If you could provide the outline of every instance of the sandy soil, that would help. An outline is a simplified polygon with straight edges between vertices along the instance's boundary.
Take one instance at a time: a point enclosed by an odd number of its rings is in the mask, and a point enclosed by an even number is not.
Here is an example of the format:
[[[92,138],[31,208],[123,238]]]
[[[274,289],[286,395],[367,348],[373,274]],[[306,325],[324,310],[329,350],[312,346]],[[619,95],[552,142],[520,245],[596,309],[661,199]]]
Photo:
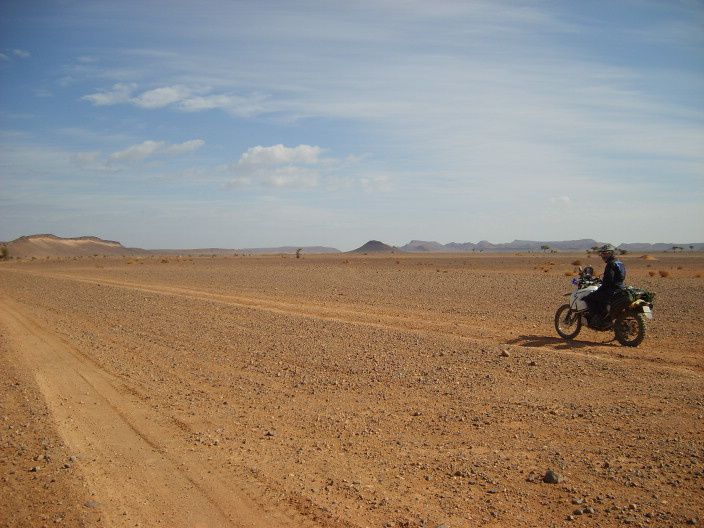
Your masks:
[[[704,350],[704,255],[626,256],[629,282],[657,292],[655,316],[644,344],[632,350],[617,345],[610,334],[584,330],[573,343],[558,339],[551,324],[555,310],[564,300],[576,259],[601,269],[600,260],[582,255],[424,255],[191,258],[105,258],[3,263],[0,267],[0,450],[0,526],[300,526],[321,527],[618,526],[677,526],[704,522]],[[548,468],[562,476],[558,484],[542,482]]]

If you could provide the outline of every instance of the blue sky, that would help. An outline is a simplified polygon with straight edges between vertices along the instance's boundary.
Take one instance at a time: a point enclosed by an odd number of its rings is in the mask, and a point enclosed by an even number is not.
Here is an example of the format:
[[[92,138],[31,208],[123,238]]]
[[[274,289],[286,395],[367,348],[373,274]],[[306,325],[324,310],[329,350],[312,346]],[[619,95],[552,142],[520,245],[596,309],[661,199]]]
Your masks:
[[[352,2],[332,1],[6,1],[0,4],[0,241],[45,231],[62,236],[95,235],[140,247],[238,247],[321,244],[350,250],[373,238],[400,246],[412,239],[462,242],[591,238],[612,242],[704,242],[704,4],[700,1],[541,2],[380,0]]]

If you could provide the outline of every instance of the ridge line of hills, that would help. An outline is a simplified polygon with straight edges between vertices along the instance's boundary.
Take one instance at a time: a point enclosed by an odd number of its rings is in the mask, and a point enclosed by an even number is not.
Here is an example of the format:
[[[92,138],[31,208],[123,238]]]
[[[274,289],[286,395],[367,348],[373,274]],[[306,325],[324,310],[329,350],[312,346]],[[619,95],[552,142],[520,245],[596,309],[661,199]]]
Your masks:
[[[254,254],[291,254],[300,249],[305,253],[342,253],[339,249],[323,246],[290,246],[232,249],[218,248],[168,249],[146,249],[126,247],[119,242],[92,236],[64,238],[49,234],[26,235],[9,242],[0,242],[0,247],[4,247],[8,257],[13,258],[88,256],[137,256],[160,255],[230,255],[235,253]],[[511,242],[495,244],[487,241],[442,244],[434,241],[413,240],[404,246],[395,247],[376,240],[371,240],[349,253],[389,253],[393,252],[426,253],[501,252],[534,252],[554,251],[581,252],[603,244],[592,239],[579,239],[564,241],[543,241],[515,240]],[[620,250],[651,252],[672,251],[674,246],[682,251],[704,251],[704,243],[624,243],[617,246]]]

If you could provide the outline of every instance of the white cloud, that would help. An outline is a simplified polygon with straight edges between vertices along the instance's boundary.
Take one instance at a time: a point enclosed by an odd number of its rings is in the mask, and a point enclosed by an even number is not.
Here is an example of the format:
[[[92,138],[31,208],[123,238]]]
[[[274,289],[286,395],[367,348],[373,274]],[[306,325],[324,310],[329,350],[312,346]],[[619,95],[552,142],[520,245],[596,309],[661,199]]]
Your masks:
[[[315,187],[331,165],[336,164],[336,160],[324,160],[319,157],[323,150],[320,146],[300,145],[293,147],[287,147],[281,144],[277,144],[269,147],[259,146],[252,147],[242,154],[237,162],[224,169],[234,173],[235,177],[228,182],[230,187],[238,187],[257,183],[267,186],[280,188],[285,187]]]
[[[12,52],[14,56],[18,57],[23,59],[31,57],[31,53],[28,51],[20,49],[14,49]]]
[[[128,147],[127,149],[110,154],[109,159],[110,161],[123,162],[131,162],[141,160],[155,153],[161,149],[163,149],[166,144],[162,141],[157,141],[147,140],[142,143]]]
[[[233,106],[233,100],[232,96],[224,95],[212,95],[208,96],[196,96],[185,99],[180,102],[180,108],[186,111],[197,111],[214,109],[219,108],[227,108]]]
[[[164,141],[147,140],[141,143],[130,146],[125,149],[111,153],[105,157],[101,151],[94,151],[74,153],[69,157],[72,163],[84,169],[110,171],[115,171],[120,164],[138,162],[150,157],[159,155],[164,156],[176,156],[197,151],[206,143],[201,139],[194,139],[176,144],[170,144]]]
[[[156,109],[170,106],[185,112],[195,112],[219,109],[237,117],[247,117],[265,112],[264,102],[266,97],[260,94],[256,94],[244,96],[231,93],[212,94],[208,88],[179,85],[166,86],[145,91],[138,95],[133,95],[137,88],[136,84],[121,84],[113,85],[111,90],[86,95],[81,98],[97,106],[104,106],[122,104],[129,104],[146,109]]]
[[[8,61],[9,59],[9,58],[6,54],[0,53],[0,60],[4,61]]]
[[[132,100],[132,93],[136,88],[136,84],[127,84],[120,83],[113,85],[112,90],[87,95],[83,96],[82,99],[90,102],[97,106],[107,106],[129,102]]]
[[[130,101],[137,106],[148,109],[165,107],[183,100],[190,94],[190,90],[182,86],[172,86],[159,88],[145,92]]]
[[[387,191],[391,188],[389,174],[370,171],[360,172],[358,165],[363,158],[355,156],[348,156],[344,158],[321,157],[324,149],[319,146],[303,144],[293,147],[278,144],[271,146],[258,146],[252,147],[242,154],[237,162],[217,167],[216,172],[233,174],[226,186],[230,187],[240,187],[252,185],[279,188],[304,188],[321,187],[327,191],[333,193],[356,188],[365,191]]]
[[[112,162],[132,162],[139,161],[151,156],[159,154],[164,155],[178,155],[196,151],[204,145],[205,141],[201,139],[194,139],[178,144],[169,144],[164,141],[159,141],[147,140],[139,144],[133,145],[124,150],[112,153],[108,159]]]
[[[181,110],[189,112],[217,109],[222,110],[235,117],[248,117],[266,112],[267,108],[264,103],[266,97],[259,94],[244,96],[232,94],[215,94],[211,95],[190,97],[180,102],[178,106]]]
[[[292,166],[275,168],[275,170],[267,172],[264,181],[274,187],[313,187],[317,185],[319,176],[319,171],[307,168]]]
[[[251,165],[273,165],[291,163],[315,164],[320,162],[319,157],[322,151],[319,146],[301,145],[294,147],[287,147],[281,144],[268,147],[256,146],[249,149],[239,158],[238,165],[242,166]]]
[[[201,148],[205,143],[205,141],[201,139],[194,139],[196,140],[191,140],[178,144],[171,145],[164,148],[163,152],[167,154],[172,154],[174,155],[186,153],[193,152]]]

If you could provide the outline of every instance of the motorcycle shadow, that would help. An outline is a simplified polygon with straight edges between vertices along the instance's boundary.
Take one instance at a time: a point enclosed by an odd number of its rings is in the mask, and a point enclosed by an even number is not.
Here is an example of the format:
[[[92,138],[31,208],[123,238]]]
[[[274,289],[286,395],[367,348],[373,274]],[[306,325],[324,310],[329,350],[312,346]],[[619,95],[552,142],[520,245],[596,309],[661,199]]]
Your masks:
[[[585,348],[597,346],[608,346],[617,347],[613,340],[606,342],[578,340],[566,340],[558,337],[535,335],[522,335],[505,342],[509,344],[527,347],[549,347],[560,350]]]

